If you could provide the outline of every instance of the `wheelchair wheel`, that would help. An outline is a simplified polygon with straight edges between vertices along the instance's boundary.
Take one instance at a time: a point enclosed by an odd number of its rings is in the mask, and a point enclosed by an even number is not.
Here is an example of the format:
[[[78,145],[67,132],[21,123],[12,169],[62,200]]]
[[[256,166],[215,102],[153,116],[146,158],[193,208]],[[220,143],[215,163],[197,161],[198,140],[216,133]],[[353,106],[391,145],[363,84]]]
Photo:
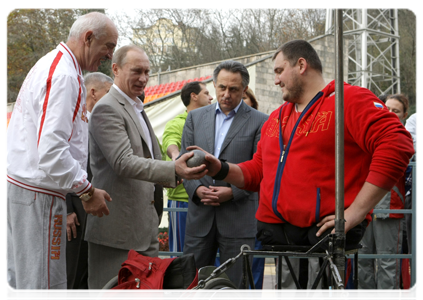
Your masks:
[[[106,284],[102,289],[111,289],[117,286],[118,284],[118,277],[117,275],[114,277],[107,283]]]
[[[206,283],[205,288],[199,289],[192,300],[242,300],[242,296],[233,283],[227,279],[223,278],[215,278]]]

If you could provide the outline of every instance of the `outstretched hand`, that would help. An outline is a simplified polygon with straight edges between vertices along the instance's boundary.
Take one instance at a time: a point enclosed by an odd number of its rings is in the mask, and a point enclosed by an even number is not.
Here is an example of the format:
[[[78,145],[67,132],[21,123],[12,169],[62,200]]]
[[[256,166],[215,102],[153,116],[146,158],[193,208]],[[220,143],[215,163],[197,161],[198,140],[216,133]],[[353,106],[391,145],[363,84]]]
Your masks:
[[[190,146],[186,148],[189,151],[195,150],[199,150],[203,151],[206,155],[205,158],[208,162],[208,164],[206,167],[206,168],[208,171],[207,175],[211,176],[211,177],[216,175],[220,170],[221,168],[221,164],[220,160],[211,154],[201,148],[197,146]]]
[[[190,180],[195,179],[199,179],[205,176],[208,172],[208,171],[205,164],[201,164],[200,166],[191,168],[187,166],[186,161],[190,158],[195,154],[191,152],[184,154],[178,158],[175,162],[175,171],[176,173],[180,178]]]

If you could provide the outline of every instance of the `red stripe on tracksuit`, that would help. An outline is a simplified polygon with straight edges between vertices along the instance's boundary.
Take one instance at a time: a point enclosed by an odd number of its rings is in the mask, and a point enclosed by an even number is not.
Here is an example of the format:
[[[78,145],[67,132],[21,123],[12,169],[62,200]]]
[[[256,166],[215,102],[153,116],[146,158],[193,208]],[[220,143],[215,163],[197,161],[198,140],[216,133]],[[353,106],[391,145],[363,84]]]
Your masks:
[[[66,200],[65,196],[57,192],[50,190],[32,186],[21,182],[7,175],[7,181],[11,183],[22,188],[33,191],[37,193],[40,193],[52,196],[61,198],[62,200]]]
[[[51,239],[50,241],[51,235],[51,229],[52,211],[53,207],[55,198],[53,196],[50,209],[49,220],[49,228],[48,235],[49,233],[48,242],[48,255],[47,259],[48,263],[48,268],[47,272],[48,280],[48,289],[50,289],[50,254],[51,248],[50,250],[51,244]]]
[[[75,119],[79,110],[81,99],[81,89],[82,91],[80,80],[78,76],[79,90],[78,95],[78,99],[76,105],[74,113],[72,120],[73,123]],[[69,142],[70,140],[71,139],[73,134],[73,130],[72,129],[71,135],[68,140]]]
[[[81,100],[81,85],[79,77],[78,76],[79,89],[78,98],[74,113],[72,121],[73,123],[74,121],[79,109]]]
[[[75,109],[72,121],[73,123],[75,119],[79,109],[81,100],[81,85],[79,77],[78,78],[79,86],[79,90],[77,103]],[[74,64],[75,68],[77,68],[77,66],[73,57],[73,56],[67,48],[66,46],[61,43],[64,48],[69,54],[72,59],[72,60]],[[73,130],[71,134],[71,135],[68,140],[69,142],[73,134]]]
[[[74,59],[72,54],[71,53],[68,49],[66,45],[62,43],[60,43],[63,47],[69,54],[72,59],[73,63],[75,67],[76,70],[77,68],[77,67]]]
[[[38,147],[39,143],[46,115],[47,108],[48,104],[51,87],[51,83],[53,75],[54,72],[63,54],[63,53],[59,51],[52,64],[49,71],[49,75],[47,79],[46,86],[46,94],[45,99],[43,105],[43,112],[41,120],[39,132],[38,137],[37,145]]]

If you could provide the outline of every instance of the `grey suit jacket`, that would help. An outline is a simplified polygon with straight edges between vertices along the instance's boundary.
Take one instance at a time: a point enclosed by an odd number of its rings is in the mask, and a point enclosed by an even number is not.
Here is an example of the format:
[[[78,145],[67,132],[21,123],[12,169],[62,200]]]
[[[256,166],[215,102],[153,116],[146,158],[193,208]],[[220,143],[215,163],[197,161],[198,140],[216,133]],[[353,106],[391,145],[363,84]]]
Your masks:
[[[210,233],[215,218],[217,229],[223,236],[233,238],[250,238],[255,236],[256,230],[256,222],[255,215],[258,205],[258,194],[240,189],[223,181],[217,181],[213,184],[213,179],[208,175],[199,180],[187,180],[183,182],[189,197],[189,203],[186,229],[186,233],[192,236],[203,237]],[[257,147],[263,124],[269,116],[251,108],[243,102],[232,122],[222,146],[219,157],[233,163],[240,163],[252,159]],[[214,153],[215,131],[215,105],[211,105],[191,111],[188,115],[183,132],[181,147],[181,154],[185,153],[188,146],[197,145],[210,153]],[[218,186],[228,186],[232,188],[234,198],[216,207],[202,205],[195,193],[197,188],[202,185],[207,187],[211,185]]]
[[[152,238],[152,234],[156,234],[159,223],[159,219],[154,206],[154,183],[167,186],[175,186],[175,167],[173,162],[166,162],[161,160],[161,152],[150,123],[145,113],[143,113],[152,138],[154,158],[151,157],[150,152],[146,143],[146,139],[138,118],[132,106],[115,88],[111,87],[110,91],[95,105],[89,122],[90,164],[93,176],[92,183],[94,187],[103,189],[110,194],[112,201],[107,203],[111,214],[99,218],[88,215],[85,239],[90,242],[120,249],[133,249],[139,251],[145,251],[149,246]]]

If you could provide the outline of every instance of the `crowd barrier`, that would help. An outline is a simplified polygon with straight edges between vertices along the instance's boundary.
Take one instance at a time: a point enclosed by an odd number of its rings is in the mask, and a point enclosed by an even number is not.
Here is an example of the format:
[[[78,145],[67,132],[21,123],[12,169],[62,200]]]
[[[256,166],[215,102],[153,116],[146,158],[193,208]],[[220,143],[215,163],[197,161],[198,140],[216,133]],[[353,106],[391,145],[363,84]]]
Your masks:
[[[410,162],[409,166],[412,166],[412,179],[413,177],[412,186],[412,204],[411,209],[394,210],[388,209],[375,209],[373,213],[392,213],[411,214],[412,216],[411,248],[411,254],[359,254],[359,259],[370,259],[385,258],[406,259],[410,259],[410,287],[414,286],[416,282],[416,216],[416,162]],[[182,255],[182,252],[159,251],[159,256],[178,256]],[[182,212],[187,211],[187,208],[164,208],[164,211],[171,211]],[[255,255],[253,257],[264,258],[269,256]],[[347,258],[351,259],[354,258],[354,255],[347,255]]]

